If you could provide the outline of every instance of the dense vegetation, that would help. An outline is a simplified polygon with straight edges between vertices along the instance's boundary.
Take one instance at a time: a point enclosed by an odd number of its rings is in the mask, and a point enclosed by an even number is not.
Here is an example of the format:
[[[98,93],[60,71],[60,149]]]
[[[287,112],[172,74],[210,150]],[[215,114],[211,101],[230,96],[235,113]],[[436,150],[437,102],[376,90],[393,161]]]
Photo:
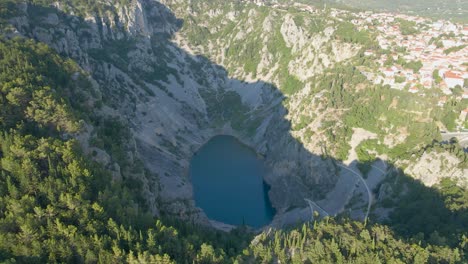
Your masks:
[[[349,22],[341,22],[337,27],[335,34],[337,38],[345,42],[360,44],[364,46],[364,47],[368,47],[374,45],[374,43],[368,31],[364,30],[357,30],[353,24]]]
[[[360,222],[353,222],[345,219],[327,219],[311,224],[305,224],[300,228],[292,230],[264,233],[255,239],[248,254],[259,263],[271,263],[275,261],[283,263],[455,263],[463,261],[462,249],[451,249],[441,246],[423,245],[420,241],[414,240],[410,242],[399,239],[388,227],[380,225],[366,225]]]
[[[333,157],[344,161],[348,155],[349,147],[348,143],[353,133],[352,128],[359,127],[376,134],[376,139],[365,142],[366,146],[362,150],[367,153],[386,154],[390,160],[407,159],[418,153],[421,149],[426,149],[433,145],[433,141],[440,141],[440,130],[454,130],[459,113],[466,107],[466,100],[451,99],[441,108],[436,106],[436,99],[422,97],[416,94],[411,94],[403,90],[391,89],[390,86],[370,84],[360,70],[355,65],[363,65],[367,67],[373,67],[370,61],[366,58],[359,58],[351,63],[337,65],[333,68],[328,70],[322,75],[315,76],[312,81],[315,85],[311,98],[320,92],[324,95],[320,100],[321,104],[318,110],[319,113],[325,112],[329,109],[343,109],[336,122],[324,122],[321,128],[332,143],[328,147]],[[302,116],[298,121],[294,122],[293,130],[300,130],[305,129],[306,140],[311,139],[307,126],[315,120],[316,116],[308,114]],[[422,64],[418,61],[410,61],[398,60],[406,67],[415,70],[419,69]],[[299,109],[307,109],[308,105],[316,99],[309,98],[304,100]],[[434,90],[430,97],[437,98],[443,95],[439,92]],[[403,134],[405,135],[402,140],[396,141],[392,144],[387,143]],[[461,160],[466,164],[466,160],[464,156]],[[369,155],[367,159],[373,158]]]
[[[457,46],[449,48],[445,50],[444,49],[444,53],[448,55],[449,54],[453,52],[457,52],[462,50],[468,45],[459,45],[461,46]]]
[[[0,260],[13,259],[29,263],[62,262],[110,263],[117,262],[168,262],[172,259],[182,263],[189,259],[203,258],[210,249],[235,253],[244,246],[250,234],[243,232],[227,236],[187,224],[176,222],[178,229],[166,226],[149,214],[143,202],[137,196],[139,192],[134,190],[123,181],[113,181],[109,172],[86,158],[75,140],[65,140],[65,135],[76,132],[80,129],[80,120],[96,119],[92,112],[84,110],[87,83],[86,79],[71,79],[79,69],[72,61],[62,59],[46,46],[28,40],[0,40],[1,73],[0,114],[0,160],[0,233]],[[118,143],[123,135],[108,133],[105,129],[113,128],[111,123],[103,121],[103,136],[98,138],[105,148],[113,134],[113,143]],[[202,245],[207,240],[216,245],[215,249],[207,244]],[[114,146],[109,149],[110,153],[118,153],[119,149],[113,150]]]
[[[428,188],[412,178],[399,175],[387,180],[389,181],[394,180],[398,181],[393,186],[395,191],[392,197],[384,202],[385,206],[397,208],[391,214],[387,224],[391,226],[396,233],[405,237],[409,237],[414,241],[421,241],[435,245],[442,246],[447,245],[453,247],[459,244],[461,249],[466,248],[468,240],[468,191],[456,185],[456,182],[447,178],[442,180],[438,185]],[[392,202],[392,199],[398,203]]]
[[[397,19],[396,22],[399,27],[402,34],[405,35],[414,35],[419,33],[419,29],[418,31],[416,22],[412,21],[408,21],[403,19]]]
[[[62,139],[63,133],[72,133],[80,129],[78,120],[88,119],[92,114],[84,110],[77,111],[83,103],[76,98],[86,98],[85,93],[81,96],[64,96],[76,93],[86,86],[86,80],[75,81],[70,77],[80,69],[72,62],[62,59],[44,45],[22,40],[2,40],[0,47],[1,62],[3,66],[1,78],[1,124],[2,134],[0,138],[1,177],[0,220],[0,258],[32,263],[55,262],[149,262],[170,263],[171,259],[183,263],[191,259],[198,263],[213,263],[253,260],[267,263],[275,259],[300,262],[307,260],[325,262],[381,260],[388,261],[395,259],[406,261],[460,262],[465,257],[460,250],[441,246],[420,245],[397,238],[387,227],[376,225],[365,226],[361,223],[344,220],[329,220],[316,223],[312,226],[306,224],[298,230],[282,231],[261,235],[249,248],[248,244],[250,233],[240,229],[228,234],[218,233],[188,224],[170,221],[176,228],[168,226],[146,213],[144,205],[126,185],[118,181],[112,181],[109,172],[84,157],[76,141]],[[449,183],[443,183],[445,196],[450,209],[440,208],[446,210],[462,211],[466,209],[466,195]],[[104,147],[108,140],[104,136],[101,141]],[[113,123],[103,122],[111,128]],[[424,202],[424,198],[411,200]],[[75,98],[71,102],[64,98]],[[123,135],[115,134],[116,139]]]
[[[131,134],[124,121],[100,115],[99,107],[102,103],[84,71],[73,61],[58,55],[46,45],[23,39],[0,39],[0,261],[26,263],[68,262],[77,263],[236,263],[250,262],[339,263],[347,262],[364,263],[403,262],[462,263],[468,261],[467,219],[468,193],[448,179],[432,189],[407,183],[412,189],[403,199],[403,203],[391,216],[388,226],[371,223],[354,222],[346,218],[328,219],[306,224],[290,230],[265,231],[253,240],[253,233],[243,226],[229,233],[218,232],[191,223],[150,214],[143,198],[140,183],[126,175],[131,171],[146,173],[137,162],[130,164],[125,154],[125,146]],[[358,104],[361,93],[353,97],[346,93],[353,86],[364,82],[364,78],[355,67],[341,66],[318,81],[316,89],[328,89],[327,107],[350,108],[350,114],[345,117],[346,128],[330,132],[336,142],[350,135],[349,127],[357,125],[380,134],[384,124],[378,117],[384,114],[395,122],[413,126],[409,117],[397,115],[391,107],[391,98],[401,96],[398,91],[386,89],[367,89],[363,91],[376,104]],[[92,125],[97,129],[91,144],[108,152],[114,161],[122,166],[123,179],[113,178],[110,171],[86,156],[75,137],[86,124]],[[228,91],[219,103],[236,106],[214,115],[212,120],[232,120],[235,127],[243,124],[245,110],[238,95]],[[414,124],[415,128],[428,131],[423,139],[424,143],[434,136],[436,129],[429,125]],[[359,33],[341,36],[344,41],[354,42],[367,41],[367,37]],[[297,88],[297,80],[286,78],[283,82],[290,83],[292,94]],[[407,144],[411,147],[422,140],[415,135]],[[407,155],[406,146],[402,146],[393,155]],[[11,14],[6,6],[0,5],[1,14]],[[76,0],[72,5],[94,8]],[[401,107],[410,109],[403,98],[399,103]],[[50,1],[34,1],[41,4]],[[323,124],[330,127],[334,124]]]

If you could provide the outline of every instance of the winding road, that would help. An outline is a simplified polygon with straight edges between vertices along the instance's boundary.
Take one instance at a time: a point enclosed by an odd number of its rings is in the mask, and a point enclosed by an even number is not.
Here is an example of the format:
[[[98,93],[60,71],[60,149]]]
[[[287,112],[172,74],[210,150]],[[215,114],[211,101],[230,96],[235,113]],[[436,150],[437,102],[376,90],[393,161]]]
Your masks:
[[[372,165],[370,166],[376,169],[385,174],[388,173],[384,171],[376,166]]]
[[[365,180],[360,173],[355,172],[355,171],[350,169],[343,165],[339,164],[337,164],[338,166],[347,170],[351,172],[357,176],[361,180],[365,187],[367,191],[368,197],[368,205],[366,214],[364,219],[367,221],[368,216],[370,212],[370,210],[372,203],[372,194]]]
[[[314,207],[318,209],[319,210],[317,210],[320,215],[327,216],[329,215],[326,211],[314,202],[312,200],[305,198],[304,200],[308,203],[311,210],[311,212],[312,222],[314,219]]]
[[[393,170],[387,170],[387,165],[384,160],[380,160],[383,166],[383,169],[375,163],[370,165],[378,173],[382,173],[379,177],[374,174],[368,176],[369,184],[363,177],[361,173],[354,170],[356,164],[354,162],[350,164],[351,168],[343,164],[335,164],[337,165],[350,173],[347,173],[341,174],[341,178],[335,187],[335,189],[329,193],[325,199],[315,202],[307,198],[303,199],[308,203],[311,213],[311,220],[314,221],[314,212],[317,211],[322,217],[341,213],[350,200],[356,190],[355,186],[359,180],[362,182],[366,190],[368,197],[367,209],[363,220],[365,221],[368,219],[373,201],[373,196],[369,185],[374,187]],[[349,181],[350,178],[354,178],[348,174],[351,173],[355,176],[357,176],[356,181]],[[342,188],[347,188],[346,194],[343,193],[344,189]],[[343,203],[339,205],[335,202],[340,202]],[[348,197],[340,197],[344,195]],[[322,206],[318,205],[319,202]]]

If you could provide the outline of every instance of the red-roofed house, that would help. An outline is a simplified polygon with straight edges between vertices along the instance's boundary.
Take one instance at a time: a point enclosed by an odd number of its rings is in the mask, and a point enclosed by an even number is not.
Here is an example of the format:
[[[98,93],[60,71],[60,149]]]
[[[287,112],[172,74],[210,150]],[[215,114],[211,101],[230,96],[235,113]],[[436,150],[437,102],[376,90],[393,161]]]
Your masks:
[[[444,73],[444,80],[449,88],[452,88],[458,85],[462,86],[463,88],[464,80],[462,76],[451,71],[448,71]]]
[[[416,93],[420,90],[416,87],[414,86],[410,88],[409,91],[411,93]]]
[[[395,75],[395,71],[394,70],[390,68],[387,68],[382,72],[386,75],[384,76],[391,77]]]
[[[364,53],[365,56],[369,56],[374,55],[374,52],[371,50],[366,50]]]
[[[462,34],[467,35],[468,35],[468,27],[466,26],[465,26],[462,31]]]

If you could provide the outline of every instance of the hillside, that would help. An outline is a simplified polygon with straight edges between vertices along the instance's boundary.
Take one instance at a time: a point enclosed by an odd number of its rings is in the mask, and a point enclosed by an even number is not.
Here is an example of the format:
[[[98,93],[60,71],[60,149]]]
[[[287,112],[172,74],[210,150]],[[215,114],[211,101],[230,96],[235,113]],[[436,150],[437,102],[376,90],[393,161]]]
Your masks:
[[[444,109],[438,106],[439,86],[422,96],[373,82],[366,73],[380,67],[378,59],[395,51],[380,47],[378,30],[366,28],[355,22],[361,14],[337,9],[326,10],[305,5],[263,5],[249,1],[196,0],[187,2],[174,0],[74,1],[57,2],[46,0],[19,1],[7,0],[0,3],[0,236],[0,261],[31,263],[59,262],[98,263],[178,263],[367,262],[462,263],[468,261],[468,194],[467,185],[468,157],[461,142],[442,140],[441,129],[465,125],[454,116],[468,106],[457,88]],[[264,180],[270,187],[269,198],[276,211],[273,223],[261,230],[240,226],[229,232],[221,231],[194,202],[192,183],[187,171],[195,151],[212,137],[221,134],[232,135],[251,147],[263,158],[268,172]],[[315,213],[309,201],[315,201],[333,217]],[[417,67],[416,62],[399,60],[402,67]],[[447,53],[463,53],[464,47]],[[455,37],[441,36],[441,42]],[[373,56],[364,55],[371,49]]]
[[[323,6],[327,5],[333,7],[349,8],[354,9],[383,11],[400,12],[429,17],[436,19],[448,19],[465,23],[467,22],[466,16],[468,12],[468,4],[465,0],[448,1],[433,0],[429,1],[417,0],[413,1],[397,0],[393,1],[383,0],[307,0],[302,0],[299,2],[316,5]]]

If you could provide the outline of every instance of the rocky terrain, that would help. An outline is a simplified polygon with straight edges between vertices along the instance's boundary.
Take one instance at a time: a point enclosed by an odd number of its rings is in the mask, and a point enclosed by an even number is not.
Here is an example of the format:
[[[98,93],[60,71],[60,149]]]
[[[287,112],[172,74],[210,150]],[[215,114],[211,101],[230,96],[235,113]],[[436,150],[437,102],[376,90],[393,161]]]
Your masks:
[[[313,197],[310,191],[312,186],[330,186],[334,180],[334,169],[330,163],[322,161],[320,157],[310,154],[293,138],[287,133],[289,124],[284,118],[286,111],[281,104],[283,97],[274,85],[262,81],[246,82],[228,76],[226,70],[204,58],[181,48],[179,43],[173,41],[181,23],[165,6],[153,1],[133,1],[130,6],[120,7],[102,17],[90,14],[84,19],[67,14],[25,4],[20,6],[21,12],[11,20],[13,28],[10,36],[21,36],[33,38],[46,43],[61,53],[79,62],[82,68],[89,72],[100,94],[95,101],[103,101],[102,115],[119,117],[131,127],[133,137],[128,144],[127,158],[131,160],[141,159],[151,174],[145,176],[146,195],[155,213],[161,210],[183,217],[197,217],[201,212],[194,207],[190,179],[187,173],[191,156],[202,144],[216,134],[233,134],[265,156],[270,169],[266,180],[272,187],[270,194],[273,205],[281,212],[304,203],[303,197]],[[97,160],[116,171],[116,177],[121,177],[119,165],[105,153],[95,147],[88,147],[88,152],[97,151]],[[93,136],[93,127],[89,125],[79,137],[85,146]],[[285,26],[291,21],[286,17]]]
[[[456,179],[458,179],[461,183],[466,184],[466,175],[468,174],[468,170],[458,167],[459,159],[452,154],[446,152],[438,153],[435,151],[430,152],[426,152],[421,156],[414,162],[409,165],[405,170],[405,173],[412,175],[428,186],[431,186],[438,183],[442,178],[446,177]]]
[[[308,11],[259,6],[249,3],[215,1],[210,2],[166,0],[159,2],[151,0],[130,0],[127,4],[114,6],[103,1],[105,9],[99,11],[66,7],[58,2],[51,2],[51,9],[29,4],[18,4],[18,12],[9,19],[10,26],[5,33],[8,37],[25,37],[46,43],[62,55],[78,62],[87,77],[94,85],[95,94],[89,98],[89,105],[97,106],[100,115],[115,118],[130,128],[131,133],[125,145],[125,158],[130,164],[125,166],[109,153],[91,143],[98,133],[89,121],[77,137],[89,154],[94,153],[95,159],[113,171],[115,180],[124,177],[136,178],[143,182],[145,199],[154,214],[163,213],[208,223],[206,216],[194,203],[192,186],[188,172],[189,162],[194,152],[213,136],[220,134],[234,135],[264,157],[269,170],[264,180],[271,186],[269,197],[277,212],[276,223],[291,216],[293,222],[309,208],[304,199],[319,200],[333,200],[327,194],[332,188],[336,192],[344,188],[350,193],[337,204],[328,206],[335,213],[341,212],[353,197],[354,189],[345,188],[357,184],[357,180],[336,166],[339,130],[326,130],[324,124],[331,122],[338,128],[343,126],[341,118],[348,108],[328,107],[323,91],[318,92],[317,76],[326,76],[337,65],[347,65],[357,58],[364,45],[358,41],[344,41],[338,31],[343,19],[330,17],[317,10]],[[466,177],[466,170],[449,169],[457,164],[456,158],[427,167],[431,154],[426,154],[405,170],[431,185],[442,175]],[[348,137],[345,146],[350,145],[352,154],[359,143]],[[349,90],[365,88],[367,84],[362,83],[354,87],[344,83],[340,85]],[[141,161],[146,171],[137,173],[130,170]],[[357,156],[350,155],[349,165]],[[291,214],[291,209],[299,211],[303,213]]]

